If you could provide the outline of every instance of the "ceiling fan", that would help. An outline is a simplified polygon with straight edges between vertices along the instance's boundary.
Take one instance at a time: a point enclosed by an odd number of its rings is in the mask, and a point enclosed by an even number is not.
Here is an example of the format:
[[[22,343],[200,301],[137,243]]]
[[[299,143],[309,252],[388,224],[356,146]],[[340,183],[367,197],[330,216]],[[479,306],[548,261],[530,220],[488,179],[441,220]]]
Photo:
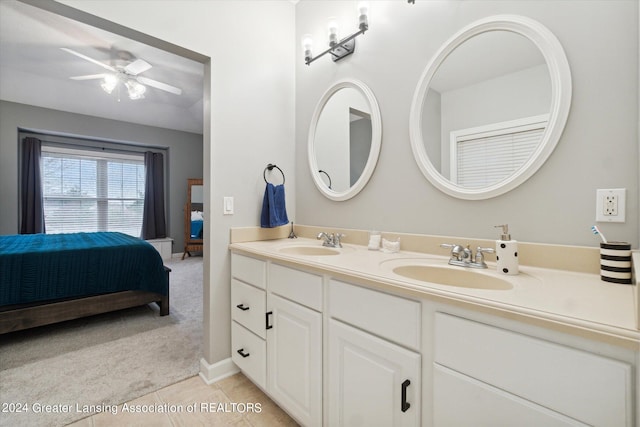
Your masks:
[[[145,77],[138,75],[153,67],[148,63],[141,59],[135,59],[129,52],[123,51],[117,52],[118,60],[114,61],[114,66],[109,65],[94,59],[68,48],[59,48],[62,50],[99,66],[109,71],[110,73],[95,74],[70,77],[73,80],[83,80],[102,79],[101,86],[104,91],[110,94],[117,88],[119,101],[119,93],[121,85],[125,87],[131,100],[143,99],[146,91],[146,86],[148,86],[177,95],[181,95],[182,91],[180,88]]]

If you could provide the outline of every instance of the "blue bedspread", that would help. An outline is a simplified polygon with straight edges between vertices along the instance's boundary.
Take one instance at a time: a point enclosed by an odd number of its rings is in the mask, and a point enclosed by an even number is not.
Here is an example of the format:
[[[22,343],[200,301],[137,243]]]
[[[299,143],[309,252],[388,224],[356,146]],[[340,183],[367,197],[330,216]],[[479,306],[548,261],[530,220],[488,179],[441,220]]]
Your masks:
[[[198,239],[202,239],[203,225],[203,220],[191,220],[190,234],[191,238]]]
[[[126,290],[138,290],[154,292],[168,296],[168,279],[159,253],[148,243],[143,240],[122,233],[108,232],[90,233],[13,235],[0,236],[0,306],[103,294]]]

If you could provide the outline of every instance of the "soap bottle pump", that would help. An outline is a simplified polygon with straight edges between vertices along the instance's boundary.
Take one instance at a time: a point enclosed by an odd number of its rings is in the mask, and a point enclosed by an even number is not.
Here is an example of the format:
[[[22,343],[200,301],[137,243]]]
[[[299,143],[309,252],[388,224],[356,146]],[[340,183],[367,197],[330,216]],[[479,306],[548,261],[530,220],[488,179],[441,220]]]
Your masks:
[[[508,230],[508,224],[494,226],[497,228],[502,228],[502,232],[499,240],[496,241],[496,262],[497,272],[508,275],[516,275],[519,273],[518,244],[516,240],[512,240]]]

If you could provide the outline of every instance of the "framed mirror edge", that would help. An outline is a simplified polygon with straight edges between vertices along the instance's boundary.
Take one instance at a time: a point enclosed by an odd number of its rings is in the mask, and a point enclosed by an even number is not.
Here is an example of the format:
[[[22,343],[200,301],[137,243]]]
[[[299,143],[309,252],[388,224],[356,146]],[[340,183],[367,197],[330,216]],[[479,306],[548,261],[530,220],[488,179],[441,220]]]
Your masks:
[[[556,36],[544,25],[530,18],[517,15],[495,15],[478,20],[462,28],[444,43],[432,57],[421,76],[414,94],[410,111],[410,138],[413,154],[423,175],[435,186],[446,194],[460,199],[473,200],[480,200],[492,198],[513,190],[534,175],[546,161],[557,145],[564,130],[569,115],[572,93],[571,71],[563,48]],[[529,159],[518,171],[506,179],[494,184],[481,188],[465,188],[452,183],[437,170],[429,159],[424,144],[421,123],[423,111],[423,101],[433,77],[440,66],[450,53],[463,43],[473,37],[486,32],[500,30],[513,32],[521,35],[533,42],[543,55],[548,66],[552,91],[549,123],[540,144]]]
[[[381,115],[378,103],[372,90],[364,83],[355,79],[347,78],[336,81],[328,88],[318,102],[316,106],[309,126],[308,141],[308,162],[313,180],[315,185],[323,196],[335,201],[344,201],[352,198],[362,191],[372,176],[378,161],[381,148],[382,136],[382,132]],[[372,136],[370,153],[363,171],[359,178],[349,189],[340,192],[329,189],[320,176],[315,155],[315,134],[319,119],[323,109],[333,94],[344,88],[350,88],[358,90],[366,99],[371,109]]]

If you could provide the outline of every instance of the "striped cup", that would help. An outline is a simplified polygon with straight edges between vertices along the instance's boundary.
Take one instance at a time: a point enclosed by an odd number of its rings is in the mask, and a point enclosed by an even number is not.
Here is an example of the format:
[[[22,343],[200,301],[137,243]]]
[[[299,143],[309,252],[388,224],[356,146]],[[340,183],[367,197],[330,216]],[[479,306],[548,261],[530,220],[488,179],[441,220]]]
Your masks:
[[[632,284],[631,274],[631,245],[626,242],[610,242],[606,243],[600,243],[601,275],[601,280],[609,282],[623,284]]]

